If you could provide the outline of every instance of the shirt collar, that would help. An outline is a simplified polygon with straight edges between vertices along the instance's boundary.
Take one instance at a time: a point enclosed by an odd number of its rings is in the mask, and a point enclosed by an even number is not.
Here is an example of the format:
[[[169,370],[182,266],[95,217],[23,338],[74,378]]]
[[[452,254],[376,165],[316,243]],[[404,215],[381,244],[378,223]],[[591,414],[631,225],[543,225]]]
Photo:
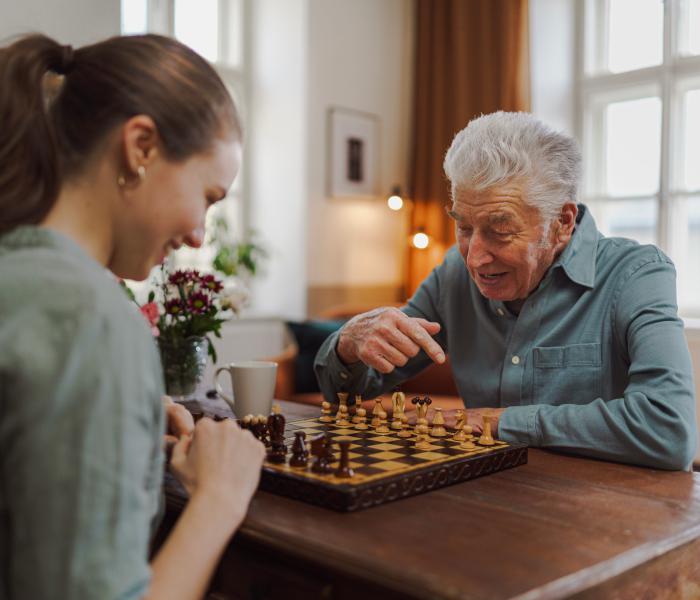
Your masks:
[[[577,204],[578,210],[575,228],[572,237],[564,250],[555,262],[553,267],[560,266],[572,282],[591,288],[595,285],[597,248],[598,240],[602,237],[597,228],[594,220],[587,207],[582,204]]]
[[[106,273],[106,268],[99,263],[70,237],[52,229],[33,225],[20,225],[0,236],[0,255],[6,252],[28,248],[46,248],[65,252],[90,267]]]

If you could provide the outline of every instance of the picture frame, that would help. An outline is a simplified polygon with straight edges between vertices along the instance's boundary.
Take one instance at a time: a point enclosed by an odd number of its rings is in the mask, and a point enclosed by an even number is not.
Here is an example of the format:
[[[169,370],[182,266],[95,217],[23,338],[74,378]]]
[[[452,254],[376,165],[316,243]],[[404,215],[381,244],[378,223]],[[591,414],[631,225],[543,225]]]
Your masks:
[[[329,149],[328,170],[328,197],[335,198],[377,197],[378,193],[379,179],[379,118],[375,115],[345,108],[333,107],[328,111],[328,145]]]

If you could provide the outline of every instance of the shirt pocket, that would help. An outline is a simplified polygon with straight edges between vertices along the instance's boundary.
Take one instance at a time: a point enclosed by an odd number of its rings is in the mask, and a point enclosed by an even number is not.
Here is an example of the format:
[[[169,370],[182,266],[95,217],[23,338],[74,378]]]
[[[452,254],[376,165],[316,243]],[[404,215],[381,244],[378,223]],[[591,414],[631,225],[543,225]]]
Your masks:
[[[555,405],[566,404],[586,404],[600,396],[602,360],[600,343],[583,343],[564,346],[538,347],[533,348],[533,358],[534,374],[533,379],[534,403]]]

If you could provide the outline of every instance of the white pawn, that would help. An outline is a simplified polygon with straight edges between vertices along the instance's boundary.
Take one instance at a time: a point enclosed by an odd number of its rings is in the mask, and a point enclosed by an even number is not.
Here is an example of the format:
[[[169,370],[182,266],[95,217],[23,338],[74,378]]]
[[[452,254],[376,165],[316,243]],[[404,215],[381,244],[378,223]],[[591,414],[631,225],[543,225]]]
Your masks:
[[[366,409],[359,407],[356,413],[357,423],[356,421],[355,429],[360,430],[365,430],[369,427],[366,423],[367,418],[366,415]]]
[[[323,401],[321,406],[322,408],[322,415],[319,419],[320,422],[327,423],[333,423],[333,418],[331,415],[331,405],[328,401]]]
[[[343,427],[351,425],[347,418],[348,416],[348,407],[342,403],[339,408],[338,414],[336,416],[336,425]]]
[[[398,437],[404,438],[408,438],[413,435],[408,425],[408,418],[405,414],[401,414],[401,423],[402,429],[397,433]]]

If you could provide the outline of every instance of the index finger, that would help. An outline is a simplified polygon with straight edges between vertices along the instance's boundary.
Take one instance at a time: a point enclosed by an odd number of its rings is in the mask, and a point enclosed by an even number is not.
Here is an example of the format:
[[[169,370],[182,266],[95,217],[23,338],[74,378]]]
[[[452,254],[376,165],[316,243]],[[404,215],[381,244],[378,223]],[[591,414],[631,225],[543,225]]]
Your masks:
[[[413,318],[406,316],[405,319],[399,319],[397,325],[399,329],[423,349],[434,362],[441,364],[445,362],[445,356],[444,352],[440,346],[425,329],[420,323],[418,319]]]

